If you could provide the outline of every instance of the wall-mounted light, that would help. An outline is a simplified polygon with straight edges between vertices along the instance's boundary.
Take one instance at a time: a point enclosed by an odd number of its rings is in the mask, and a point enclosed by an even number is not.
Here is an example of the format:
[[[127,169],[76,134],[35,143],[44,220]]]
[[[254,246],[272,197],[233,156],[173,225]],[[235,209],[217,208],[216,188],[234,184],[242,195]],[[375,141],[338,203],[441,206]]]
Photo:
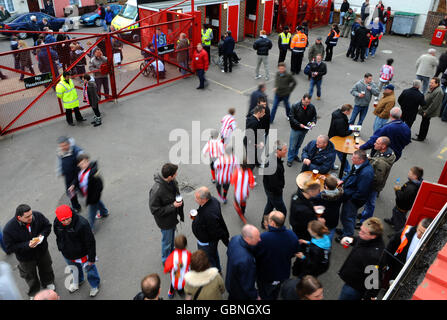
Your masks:
[[[228,7],[228,3],[224,3],[223,8],[224,6],[225,11]]]
[[[265,4],[265,0],[261,0],[261,3],[264,4]]]

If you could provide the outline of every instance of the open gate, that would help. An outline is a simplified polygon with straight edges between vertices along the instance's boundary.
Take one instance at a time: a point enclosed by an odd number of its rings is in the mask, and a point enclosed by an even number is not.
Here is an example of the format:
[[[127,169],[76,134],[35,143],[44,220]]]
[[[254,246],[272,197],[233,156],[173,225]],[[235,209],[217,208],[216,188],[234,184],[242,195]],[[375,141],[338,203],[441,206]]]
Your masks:
[[[328,24],[331,4],[333,0],[279,0],[278,16],[277,27],[276,31],[281,32],[284,26],[288,26],[294,33],[296,26],[300,25],[306,20],[310,28],[326,25]]]

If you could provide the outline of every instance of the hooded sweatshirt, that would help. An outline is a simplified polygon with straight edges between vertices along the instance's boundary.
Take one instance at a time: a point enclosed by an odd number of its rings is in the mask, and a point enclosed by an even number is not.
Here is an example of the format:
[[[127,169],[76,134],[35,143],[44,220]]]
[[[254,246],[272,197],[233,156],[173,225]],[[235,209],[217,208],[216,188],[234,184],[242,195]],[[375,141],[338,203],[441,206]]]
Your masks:
[[[323,238],[312,238],[305,250],[305,255],[302,259],[301,271],[300,274],[303,275],[312,275],[316,277],[327,271],[329,267],[329,263],[331,246],[331,241],[328,235],[323,235]]]

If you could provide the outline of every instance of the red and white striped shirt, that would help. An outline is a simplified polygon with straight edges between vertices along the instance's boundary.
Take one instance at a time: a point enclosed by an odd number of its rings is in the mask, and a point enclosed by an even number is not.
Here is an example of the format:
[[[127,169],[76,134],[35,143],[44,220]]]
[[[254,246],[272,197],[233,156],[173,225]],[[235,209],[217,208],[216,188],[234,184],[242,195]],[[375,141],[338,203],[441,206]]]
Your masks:
[[[231,184],[234,185],[235,198],[238,203],[245,202],[249,195],[249,190],[254,188],[254,184],[255,182],[254,177],[252,172],[249,168],[245,170],[241,169],[242,168],[237,168],[234,172],[231,179]]]
[[[226,184],[230,183],[232,175],[235,169],[239,167],[237,157],[234,155],[223,155],[216,160],[214,164],[214,167],[216,171],[217,180],[217,184]]]
[[[385,82],[390,82],[394,75],[394,69],[392,66],[388,65],[383,65],[380,71],[380,81]]]
[[[183,289],[185,285],[185,281],[184,277],[186,273],[190,270],[190,260],[191,254],[188,250],[184,249],[184,250],[175,249],[168,257],[165,263],[164,273],[170,272],[172,285],[175,290],[179,290]]]
[[[226,139],[230,138],[232,133],[236,128],[236,122],[234,116],[230,115],[232,114],[227,114],[227,115],[223,117],[221,121],[222,125],[220,134],[222,138],[226,140]]]
[[[214,159],[218,158],[224,154],[224,145],[220,139],[210,139],[204,147],[202,151],[205,156],[208,152],[210,159]]]

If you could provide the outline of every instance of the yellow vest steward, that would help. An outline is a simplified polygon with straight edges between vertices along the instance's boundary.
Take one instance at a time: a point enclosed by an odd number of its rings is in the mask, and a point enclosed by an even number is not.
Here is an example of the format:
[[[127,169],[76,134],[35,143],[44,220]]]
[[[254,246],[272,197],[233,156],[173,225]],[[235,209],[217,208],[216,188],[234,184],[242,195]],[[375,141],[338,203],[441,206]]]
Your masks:
[[[282,45],[289,44],[291,38],[291,34],[289,33],[287,33],[287,37],[283,31],[279,36],[281,37],[281,43]]]
[[[212,29],[210,28],[208,28],[205,33],[203,29],[201,31],[202,38],[201,38],[203,45],[207,46],[211,46],[211,39]]]
[[[56,91],[57,97],[61,99],[63,103],[64,108],[67,109],[72,109],[78,107],[79,107],[79,102],[77,92],[73,82],[70,78],[68,83],[62,80],[58,83],[56,87]]]

